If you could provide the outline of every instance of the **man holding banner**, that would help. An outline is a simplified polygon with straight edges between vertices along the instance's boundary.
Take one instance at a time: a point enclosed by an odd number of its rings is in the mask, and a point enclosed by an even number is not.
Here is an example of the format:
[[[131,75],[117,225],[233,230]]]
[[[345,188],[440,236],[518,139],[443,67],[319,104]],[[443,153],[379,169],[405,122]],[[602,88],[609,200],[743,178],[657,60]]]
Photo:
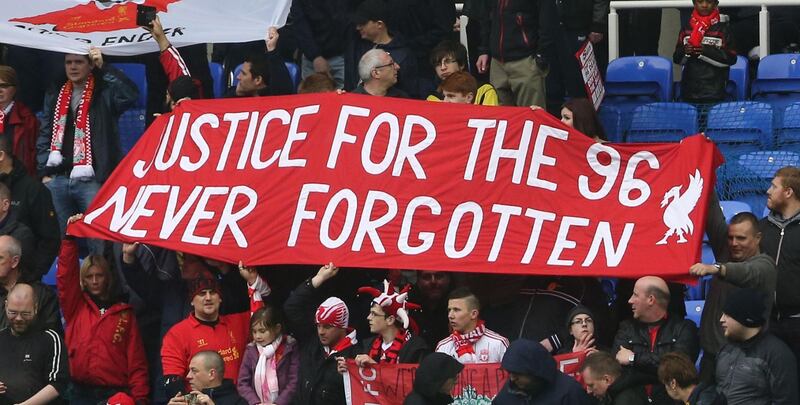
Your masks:
[[[322,405],[345,404],[345,395],[340,363],[346,358],[352,359],[357,353],[356,331],[349,327],[349,311],[345,303],[337,297],[329,297],[314,310],[314,302],[317,298],[317,292],[321,285],[339,273],[339,268],[330,263],[320,268],[315,276],[298,286],[284,304],[284,310],[301,347],[298,390],[294,400],[294,404]],[[312,313],[314,317],[316,333],[315,339],[313,326],[309,329]]]

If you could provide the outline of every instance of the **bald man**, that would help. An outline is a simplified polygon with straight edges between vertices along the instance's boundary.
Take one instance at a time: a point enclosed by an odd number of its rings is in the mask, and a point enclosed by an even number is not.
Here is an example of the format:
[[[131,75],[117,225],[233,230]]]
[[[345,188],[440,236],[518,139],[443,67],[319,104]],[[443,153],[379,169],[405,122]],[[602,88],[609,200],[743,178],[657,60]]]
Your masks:
[[[36,296],[35,291],[29,284],[17,283],[10,291],[5,301],[5,313],[11,326],[0,331],[0,345],[4,354],[0,358],[0,403],[49,403],[64,394],[68,384],[68,374],[67,355],[62,338],[52,329],[43,330],[33,327],[37,316]]]
[[[7,296],[13,287],[24,278],[19,266],[23,252],[20,243],[14,237],[3,234],[0,238],[0,330],[5,329],[9,326],[9,321],[4,310]],[[38,281],[28,283],[34,290],[34,294],[36,298],[37,316],[36,321],[31,327],[41,330],[46,329],[53,329],[59,333],[63,331],[58,301],[55,291],[50,287]]]
[[[657,373],[660,357],[666,353],[676,351],[683,352],[692,359],[696,359],[698,352],[697,328],[692,321],[668,315],[667,309],[669,305],[670,296],[667,283],[659,277],[648,276],[640,278],[635,284],[632,295],[628,301],[632,308],[634,318],[622,322],[614,340],[614,350],[618,362],[632,373],[637,381],[642,381],[653,404],[672,405],[673,401],[666,393],[663,385],[658,382]]]

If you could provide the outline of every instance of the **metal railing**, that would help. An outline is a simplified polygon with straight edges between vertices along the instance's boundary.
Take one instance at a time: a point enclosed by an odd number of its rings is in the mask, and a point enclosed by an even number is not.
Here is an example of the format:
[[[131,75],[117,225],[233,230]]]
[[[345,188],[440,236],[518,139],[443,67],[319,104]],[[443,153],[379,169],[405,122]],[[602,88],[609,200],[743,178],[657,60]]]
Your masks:
[[[643,0],[623,1],[618,0],[610,2],[610,9],[608,20],[609,62],[619,57],[619,18],[616,10],[627,9],[658,8],[691,8],[693,5],[691,0]],[[761,9],[759,13],[759,57],[762,58],[769,54],[769,15],[768,6],[798,6],[798,0],[720,0],[720,7],[750,7],[759,6]]]

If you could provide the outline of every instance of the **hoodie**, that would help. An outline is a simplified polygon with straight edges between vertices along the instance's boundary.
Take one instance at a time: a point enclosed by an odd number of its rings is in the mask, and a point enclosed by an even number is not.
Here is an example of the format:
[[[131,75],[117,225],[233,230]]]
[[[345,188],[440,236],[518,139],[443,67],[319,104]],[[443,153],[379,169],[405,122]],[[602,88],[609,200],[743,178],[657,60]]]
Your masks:
[[[786,317],[800,313],[800,294],[796,294],[800,286],[800,211],[790,218],[784,219],[781,215],[775,212],[771,212],[768,216],[760,221],[760,229],[762,236],[760,244],[761,252],[766,254],[775,259],[777,271],[777,280],[774,306],[779,317]]]
[[[448,379],[456,378],[465,366],[447,354],[437,352],[426,356],[417,368],[414,380],[412,392],[408,395],[404,401],[403,405],[429,405],[452,404],[453,398],[449,395],[441,392],[442,387]]]
[[[537,342],[526,339],[519,339],[509,346],[502,361],[502,368],[510,373],[526,375],[540,379],[543,383],[540,390],[533,392],[526,391],[518,388],[509,379],[495,398],[492,403],[496,405],[537,404],[560,404],[581,405],[591,403],[590,399],[576,380],[558,371],[555,361],[542,345]]]

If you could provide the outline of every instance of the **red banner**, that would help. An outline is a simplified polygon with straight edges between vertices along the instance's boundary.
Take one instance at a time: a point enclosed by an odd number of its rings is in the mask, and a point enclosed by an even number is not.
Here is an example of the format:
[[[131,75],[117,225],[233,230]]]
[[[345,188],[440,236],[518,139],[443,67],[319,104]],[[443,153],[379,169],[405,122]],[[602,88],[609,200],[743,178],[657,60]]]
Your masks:
[[[296,263],[315,264],[332,261],[341,266],[596,276],[682,275],[699,259],[707,199],[720,156],[712,142],[698,135],[674,144],[598,144],[543,111],[415,101],[354,95],[326,95],[190,101],[157,119],[100,190],[81,222],[69,228],[71,233],[81,236],[147,243],[234,263],[241,260],[248,265]]]
[[[392,365],[382,364],[374,366],[358,367],[352,360],[348,360],[348,372],[345,376],[345,389],[348,405],[400,405],[413,388],[413,381],[418,364],[398,364]],[[488,364],[468,364],[459,375],[456,384],[451,394],[455,400],[453,404],[488,404],[502,388],[507,379],[507,373],[501,368],[498,362]],[[576,378],[580,376],[580,368],[585,358],[585,352],[553,356],[560,371]]]
[[[375,366],[358,367],[352,360],[348,360],[348,373],[344,375],[345,391],[348,405],[401,405],[408,394],[412,391],[414,377],[418,364],[383,364]],[[467,364],[459,375],[455,386],[451,394],[455,400],[453,404],[488,404],[501,389],[507,379],[507,374],[497,362],[487,364]]]

